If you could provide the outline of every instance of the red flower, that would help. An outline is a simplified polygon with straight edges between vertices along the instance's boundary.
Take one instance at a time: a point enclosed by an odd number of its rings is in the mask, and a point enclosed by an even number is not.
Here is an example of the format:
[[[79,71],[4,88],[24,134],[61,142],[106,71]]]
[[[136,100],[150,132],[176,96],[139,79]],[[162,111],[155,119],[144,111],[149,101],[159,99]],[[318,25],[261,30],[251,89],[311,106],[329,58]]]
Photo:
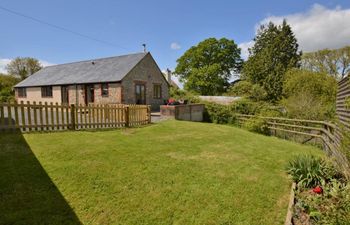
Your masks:
[[[175,99],[171,98],[168,100],[168,104],[171,104],[175,102]]]
[[[317,185],[314,189],[313,187],[313,192],[317,194],[322,194],[323,190],[322,187],[318,186]]]

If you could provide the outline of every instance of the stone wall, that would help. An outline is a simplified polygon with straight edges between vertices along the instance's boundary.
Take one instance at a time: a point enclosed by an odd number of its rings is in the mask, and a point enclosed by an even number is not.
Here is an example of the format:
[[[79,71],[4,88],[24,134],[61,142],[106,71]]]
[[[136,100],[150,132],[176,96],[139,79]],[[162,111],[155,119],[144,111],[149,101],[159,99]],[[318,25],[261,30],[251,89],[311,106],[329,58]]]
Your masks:
[[[101,84],[94,84],[94,104],[121,104],[122,102],[121,84],[119,83],[109,83],[108,86],[108,90],[109,94],[108,97],[103,97],[101,94]],[[85,104],[85,85],[77,85],[77,92],[76,90],[76,86],[74,85],[70,85],[69,88],[69,104],[76,104],[77,99],[76,98],[76,91],[78,94],[78,104],[86,105]]]
[[[122,102],[121,89],[121,83],[109,83],[108,86],[108,97],[105,97],[101,95],[101,84],[95,84],[94,86],[95,92],[94,90],[95,102],[98,104],[121,104]]]
[[[85,104],[84,93],[84,86],[82,85],[71,85],[68,87],[69,103],[70,104]],[[78,98],[76,98],[76,94],[78,94]]]
[[[122,81],[123,91],[123,103],[128,104],[136,104],[135,88],[136,83],[144,83],[146,90],[146,104],[151,105],[152,110],[159,110],[160,105],[164,104],[164,100],[167,100],[169,97],[169,88],[168,83],[150,54],[147,54],[139,63],[135,68],[130,71],[128,75],[126,75]],[[161,84],[161,99],[153,99],[153,84]]]
[[[28,101],[32,103],[34,101],[37,103],[41,101],[41,102],[56,103],[61,103],[61,90],[60,86],[53,86],[52,89],[52,97],[42,97],[41,94],[41,87],[28,87],[26,88],[27,96],[25,97],[18,97],[18,90],[16,87],[15,92],[15,97],[17,102],[23,101],[26,102]]]

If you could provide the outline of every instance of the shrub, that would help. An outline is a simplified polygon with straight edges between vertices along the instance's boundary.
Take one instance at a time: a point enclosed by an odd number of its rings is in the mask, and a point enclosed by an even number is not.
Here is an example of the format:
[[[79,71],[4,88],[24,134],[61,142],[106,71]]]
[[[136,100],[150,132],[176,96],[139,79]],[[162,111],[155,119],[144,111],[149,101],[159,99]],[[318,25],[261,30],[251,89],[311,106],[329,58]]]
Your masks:
[[[257,113],[259,107],[258,106],[259,104],[248,99],[244,98],[241,99],[236,101],[232,103],[231,108],[235,113],[244,114],[253,115]]]
[[[245,80],[241,80],[243,81],[240,81],[230,88],[226,94],[227,95],[232,96],[236,96],[245,97],[251,100],[256,101],[261,101],[265,99],[266,99],[267,95],[266,91],[259,85],[257,84],[253,84],[249,81]]]
[[[334,167],[331,163],[322,158],[311,155],[299,155],[292,159],[289,163],[287,167],[287,171],[292,177],[292,179],[302,187],[310,188],[319,185],[323,182],[331,180],[333,178],[338,177],[338,173]]]
[[[325,73],[318,73],[310,71],[298,69],[292,69],[286,73],[286,77],[283,88],[284,100],[283,98],[282,104],[286,107],[289,117],[295,117],[304,119],[323,120],[331,120],[335,115],[335,105],[337,89],[337,81],[332,77]]]
[[[201,102],[205,104],[204,121],[217,123],[224,124],[228,123],[229,124],[236,124],[236,114],[258,115],[263,116],[272,116],[277,117],[282,115],[281,109],[268,103],[264,102],[255,102],[245,98],[240,99],[234,102],[230,105],[223,105],[215,103],[209,102]],[[259,132],[261,134],[261,128]],[[263,133],[267,133],[264,130]]]
[[[193,93],[192,93],[188,91],[182,90],[178,88],[171,87],[169,93],[170,93],[170,97],[175,99],[176,100],[183,100],[188,102],[189,103],[198,103],[199,101],[199,100],[198,96]]]
[[[14,93],[13,86],[20,81],[19,79],[13,76],[8,75],[0,74],[0,102],[6,102],[13,101],[15,98]]]
[[[268,126],[267,121],[261,118],[255,118],[253,117],[244,122],[243,127],[252,132],[260,133],[261,134],[269,135],[270,134]]]
[[[250,96],[253,85],[251,82],[244,80],[240,80],[242,81],[239,81],[235,84],[229,88],[228,92],[226,94],[230,96],[239,96],[241,97],[246,96]]]
[[[206,102],[205,105],[204,117],[204,121],[216,123],[221,124],[234,124],[236,120],[236,118],[233,111],[232,110],[231,106],[224,105],[213,103]]]

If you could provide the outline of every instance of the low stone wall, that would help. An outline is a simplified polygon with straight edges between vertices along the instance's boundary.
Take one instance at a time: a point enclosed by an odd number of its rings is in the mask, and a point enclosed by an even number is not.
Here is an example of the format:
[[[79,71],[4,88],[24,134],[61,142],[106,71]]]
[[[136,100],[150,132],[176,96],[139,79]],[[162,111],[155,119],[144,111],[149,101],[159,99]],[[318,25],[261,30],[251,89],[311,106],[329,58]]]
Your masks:
[[[160,108],[160,112],[162,117],[172,117],[178,120],[195,121],[203,121],[204,104],[190,104],[186,105],[162,105]]]

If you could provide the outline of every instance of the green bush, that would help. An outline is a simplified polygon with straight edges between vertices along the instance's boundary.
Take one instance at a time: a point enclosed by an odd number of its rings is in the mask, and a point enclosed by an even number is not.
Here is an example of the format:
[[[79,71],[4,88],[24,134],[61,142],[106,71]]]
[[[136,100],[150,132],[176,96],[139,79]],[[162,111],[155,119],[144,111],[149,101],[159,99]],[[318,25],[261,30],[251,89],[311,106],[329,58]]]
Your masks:
[[[262,134],[269,135],[270,133],[268,126],[267,121],[261,118],[255,118],[253,117],[244,122],[243,127],[252,132],[254,132]]]
[[[171,98],[175,99],[176,100],[184,100],[188,102],[189,103],[198,103],[200,101],[197,95],[194,94],[188,91],[183,90],[178,88],[170,87],[169,93]]]
[[[232,111],[232,107],[230,106],[213,103],[206,102],[205,105],[204,117],[204,121],[216,123],[221,124],[234,124],[236,121],[236,119],[234,111]]]
[[[14,85],[20,81],[19,79],[13,76],[8,75],[0,74],[0,102],[6,102],[13,101],[15,98],[13,87]]]
[[[287,167],[287,171],[291,176],[294,182],[298,183],[299,186],[307,188],[311,188],[321,184],[322,183],[330,180],[336,177],[339,177],[339,174],[331,163],[322,158],[311,155],[298,155],[290,161]]]
[[[236,101],[231,104],[231,109],[236,113],[243,114],[252,115],[256,114],[259,108],[259,104],[248,99],[244,98],[241,99]]]
[[[236,124],[236,114],[242,114],[253,115],[266,116],[277,117],[282,115],[281,109],[268,103],[264,102],[255,102],[245,98],[236,101],[229,105],[225,105],[209,102],[201,102],[205,104],[204,120],[208,122],[213,122],[223,124]],[[262,133],[266,133],[265,131]]]
[[[15,100],[14,90],[13,89],[9,87],[5,87],[0,90],[0,102],[10,102]]]
[[[240,80],[242,81],[239,81],[235,84],[229,88],[228,93],[227,91],[226,95],[231,96],[237,96],[242,97],[247,96],[251,96],[251,93],[253,86],[254,85],[250,82],[245,80]]]
[[[330,120],[334,118],[335,114],[335,107],[337,88],[337,81],[332,77],[325,73],[318,73],[310,71],[298,69],[292,69],[286,73],[286,78],[284,82],[283,91],[284,98],[281,103],[285,106],[289,117],[314,120]]]

